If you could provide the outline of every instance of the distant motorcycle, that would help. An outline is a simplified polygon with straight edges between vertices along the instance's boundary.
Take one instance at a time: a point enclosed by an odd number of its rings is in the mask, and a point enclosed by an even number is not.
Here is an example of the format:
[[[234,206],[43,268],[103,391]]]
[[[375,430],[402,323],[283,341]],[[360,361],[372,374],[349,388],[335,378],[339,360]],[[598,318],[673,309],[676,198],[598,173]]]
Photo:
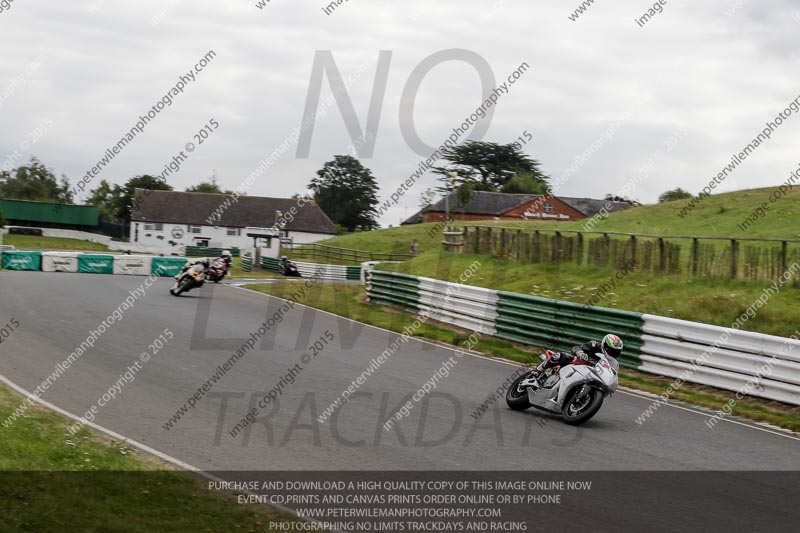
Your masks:
[[[535,371],[528,372],[516,379],[506,392],[506,402],[511,409],[520,411],[532,407],[561,416],[565,423],[572,425],[580,425],[592,418],[600,409],[605,397],[616,391],[618,384],[619,363],[614,359],[599,352],[595,357],[599,360],[593,365],[575,357],[569,365],[548,369],[541,376]],[[553,356],[555,352],[548,350],[541,358],[545,360]]]
[[[201,287],[205,281],[205,275],[203,266],[199,264],[190,267],[179,275],[178,279],[169,292],[173,295],[177,297],[183,293],[188,292],[192,289]]]
[[[217,258],[211,263],[209,268],[205,274],[206,279],[215,283],[219,283],[223,279],[226,274],[227,270],[227,264],[223,258]]]
[[[289,261],[283,265],[283,269],[282,273],[284,276],[297,277],[302,277],[297,267],[294,262]]]

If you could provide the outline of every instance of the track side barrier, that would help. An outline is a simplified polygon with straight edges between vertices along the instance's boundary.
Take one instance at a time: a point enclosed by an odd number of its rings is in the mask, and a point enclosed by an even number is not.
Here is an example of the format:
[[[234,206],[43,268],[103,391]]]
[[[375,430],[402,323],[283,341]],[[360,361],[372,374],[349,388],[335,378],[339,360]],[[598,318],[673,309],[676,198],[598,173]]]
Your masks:
[[[800,406],[800,339],[779,337],[615,309],[589,306],[534,296],[462,285],[394,272],[372,270],[367,273],[367,299],[372,303],[397,307],[447,323],[519,343],[558,350],[567,350],[590,339],[599,340],[606,333],[614,332],[624,339],[626,348],[619,360],[621,365],[647,372]]]
[[[322,270],[318,279],[341,280],[361,280],[361,265],[334,265],[292,261],[297,267],[300,274],[304,277],[315,277],[321,268]],[[278,259],[267,257],[261,257],[261,266],[266,270],[277,273],[281,273],[280,262]]]
[[[74,273],[78,272],[78,258],[80,254],[77,252],[43,252],[41,255],[41,270],[45,272],[61,272]]]
[[[42,253],[37,251],[18,251],[14,250],[10,251],[6,250],[2,254],[2,268],[8,270],[31,271],[41,271],[42,259]]]

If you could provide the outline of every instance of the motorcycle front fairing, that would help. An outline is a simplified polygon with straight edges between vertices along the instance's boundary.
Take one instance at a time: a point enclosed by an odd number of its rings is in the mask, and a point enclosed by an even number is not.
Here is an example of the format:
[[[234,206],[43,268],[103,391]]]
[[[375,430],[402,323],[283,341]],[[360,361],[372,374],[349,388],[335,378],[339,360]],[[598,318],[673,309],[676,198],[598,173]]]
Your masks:
[[[618,371],[619,365],[616,360],[601,356],[594,366],[586,365],[568,365],[560,368],[558,373],[559,377],[558,381],[553,388],[539,388],[531,385],[527,389],[529,401],[533,406],[552,412],[560,412],[569,394],[577,387],[581,387],[587,384],[603,391],[606,396],[616,391],[618,383]],[[523,385],[533,384],[536,380],[529,380],[530,383],[523,382]]]
[[[202,264],[196,264],[183,271],[176,276],[176,281],[172,288],[172,289],[176,289],[182,281],[186,276],[191,276],[194,280],[198,287],[203,284],[204,280],[203,276],[204,268]]]

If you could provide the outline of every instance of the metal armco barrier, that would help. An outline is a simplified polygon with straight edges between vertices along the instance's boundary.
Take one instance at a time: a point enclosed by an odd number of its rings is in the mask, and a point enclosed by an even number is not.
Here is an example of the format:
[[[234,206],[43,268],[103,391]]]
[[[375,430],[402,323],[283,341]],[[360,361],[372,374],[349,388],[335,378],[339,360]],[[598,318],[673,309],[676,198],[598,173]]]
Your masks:
[[[369,302],[399,307],[407,311],[467,329],[490,335],[497,335],[496,322],[498,315],[497,308],[498,296],[497,291],[466,285],[441,281],[433,279],[377,270],[373,270],[368,273],[367,293]]]
[[[252,272],[253,260],[249,253],[247,253],[241,256],[241,260],[240,267],[243,272]]]
[[[461,284],[449,283],[427,278],[419,278],[419,305],[420,313],[436,320],[453,324],[460,327],[490,335],[497,335],[496,322],[498,315],[497,308],[498,296],[497,291]]]
[[[677,378],[689,375],[688,381],[730,390],[796,405],[800,405],[800,339],[786,338],[651,315],[643,315],[644,321],[643,332],[642,363],[639,370]]]
[[[800,340],[747,332],[704,324],[607,308],[587,306],[569,302],[457,284],[399,273],[374,270],[367,272],[367,298],[373,303],[401,308],[409,312],[516,342],[563,351],[591,339],[599,340],[606,333],[616,333],[625,340],[625,350],[619,361],[621,365],[651,373],[796,405],[800,405]]]
[[[558,350],[567,350],[590,339],[600,340],[605,334],[613,332],[621,336],[624,340],[626,349],[619,361],[621,365],[636,369],[640,364],[639,356],[642,343],[641,339],[643,322],[641,314],[626,311],[597,307],[590,307],[575,303],[502,291],[498,291],[499,296],[497,325],[498,337],[526,344],[531,344]]]
[[[319,277],[319,279],[342,280],[361,280],[361,266],[353,266],[322,264],[292,261],[297,267],[299,272],[303,277]],[[280,262],[277,258],[261,257],[261,266],[265,269],[272,272],[281,273]],[[317,276],[317,272],[322,269],[321,275]]]

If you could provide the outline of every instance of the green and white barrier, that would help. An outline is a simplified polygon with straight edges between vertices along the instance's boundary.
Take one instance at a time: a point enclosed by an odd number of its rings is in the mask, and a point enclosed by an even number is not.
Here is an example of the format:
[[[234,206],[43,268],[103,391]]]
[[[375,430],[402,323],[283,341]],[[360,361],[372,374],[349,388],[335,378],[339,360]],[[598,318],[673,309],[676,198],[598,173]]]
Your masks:
[[[624,339],[626,348],[623,355],[619,360],[620,364],[632,368],[637,368],[641,363],[639,357],[642,344],[642,330],[643,320],[641,314],[613,309],[587,306],[575,303],[503,291],[499,291],[497,329],[499,338],[560,350],[567,350],[590,339],[600,339],[607,333],[614,332]]]
[[[41,270],[45,272],[61,272],[74,273],[78,271],[78,256],[81,255],[77,252],[42,252]]]
[[[7,270],[30,271],[41,271],[41,265],[42,261],[41,252],[35,251],[3,251],[2,256],[2,268]]]
[[[625,349],[619,360],[621,365],[647,372],[800,406],[800,339],[778,337],[668,318],[502,291],[496,291],[399,273],[373,270],[367,273],[367,297],[370,302],[399,308],[443,322],[520,343],[558,350],[567,350],[590,339],[598,340],[607,333],[616,333],[624,339]]]
[[[297,267],[300,274],[304,277],[316,277],[319,279],[342,280],[361,280],[361,266],[320,264],[316,263],[300,262],[292,261]],[[261,266],[265,269],[272,272],[281,273],[280,260],[268,257],[261,257]]]
[[[252,272],[253,266],[253,260],[252,256],[248,253],[241,255],[241,260],[240,267],[243,272]]]
[[[151,273],[152,263],[153,256],[139,255],[115,255],[113,262],[113,274],[118,275],[133,275],[146,276]]]
[[[14,251],[4,251],[2,255],[2,268],[10,270],[22,270],[52,272],[85,273],[128,275],[155,275],[165,277],[170,277],[178,274],[188,260],[183,257],[168,257],[141,255],[130,255],[124,254],[118,255],[95,253],[64,252]]]
[[[180,272],[187,261],[187,258],[177,257],[162,257],[152,257],[151,266],[151,274],[164,277],[171,277],[176,275]]]
[[[468,285],[444,282],[439,280],[377,270],[373,270],[368,273],[367,293],[370,302],[399,307],[411,312],[460,327],[490,335],[497,335],[496,322],[498,316],[497,309],[498,295],[497,291]]]
[[[83,273],[106,274],[114,274],[114,256],[107,254],[80,254],[78,257],[78,272]]]
[[[652,315],[643,315],[643,341],[640,370],[675,378],[689,377],[685,381],[712,386],[800,406],[800,341],[797,337],[786,338],[697,323]]]

